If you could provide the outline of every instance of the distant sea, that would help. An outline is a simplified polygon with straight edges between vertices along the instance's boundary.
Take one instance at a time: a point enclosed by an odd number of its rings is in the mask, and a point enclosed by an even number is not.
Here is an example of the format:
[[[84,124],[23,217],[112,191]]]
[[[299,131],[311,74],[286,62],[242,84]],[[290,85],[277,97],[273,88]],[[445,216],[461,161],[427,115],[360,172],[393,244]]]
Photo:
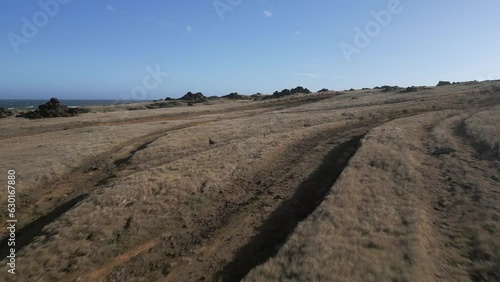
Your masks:
[[[7,109],[37,109],[39,105],[45,104],[49,99],[39,99],[41,100],[33,99],[28,99],[24,100],[20,99],[0,99],[0,107]],[[118,103],[124,103],[128,101],[106,100],[65,100],[61,99],[60,102],[65,105],[72,107],[98,106],[103,105],[110,105]]]

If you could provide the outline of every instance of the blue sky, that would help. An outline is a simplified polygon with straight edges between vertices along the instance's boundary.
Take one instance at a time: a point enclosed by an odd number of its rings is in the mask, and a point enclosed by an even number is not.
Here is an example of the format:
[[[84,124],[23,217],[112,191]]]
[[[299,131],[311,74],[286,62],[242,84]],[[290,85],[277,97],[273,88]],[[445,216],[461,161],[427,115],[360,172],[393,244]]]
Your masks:
[[[267,93],[300,85],[315,91],[324,87],[337,90],[375,86],[386,84],[405,86],[416,85],[434,85],[440,80],[460,81],[500,78],[500,16],[500,0],[473,0],[401,0],[397,9],[388,8],[395,0],[256,0],[133,0],[44,0],[40,1],[10,0],[4,1],[0,14],[0,98],[46,98],[54,96],[64,99],[117,99],[131,97],[150,99],[181,96],[188,91],[200,91],[207,95],[224,95],[234,91],[245,94]],[[364,33],[369,26],[368,44],[356,45],[356,27]],[[169,74],[156,81],[149,76],[148,67]],[[356,52],[347,60],[341,45],[356,48]],[[371,12],[390,14],[390,21],[378,21]],[[38,30],[27,34],[24,18]],[[39,3],[52,3],[46,12]],[[149,85],[145,90],[144,79]]]

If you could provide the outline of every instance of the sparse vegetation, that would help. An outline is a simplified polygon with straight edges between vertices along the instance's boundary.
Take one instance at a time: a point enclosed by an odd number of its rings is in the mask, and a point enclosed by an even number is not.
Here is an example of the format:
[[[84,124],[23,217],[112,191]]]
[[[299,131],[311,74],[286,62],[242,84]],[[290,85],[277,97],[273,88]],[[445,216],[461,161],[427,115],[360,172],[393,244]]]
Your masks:
[[[146,108],[151,109],[167,108],[168,107],[172,105],[171,103],[167,102],[156,102],[152,104],[146,106]]]
[[[430,88],[410,96],[402,88],[397,91],[354,91],[332,95],[328,93],[287,95],[277,99],[251,101],[219,99],[206,104],[187,100],[172,100],[92,108],[92,114],[66,119],[36,120],[6,118],[1,121],[0,154],[8,163],[0,162],[0,170],[6,171],[12,166],[22,173],[22,213],[18,214],[19,229],[17,235],[34,236],[26,226],[73,200],[73,205],[60,216],[53,216],[42,226],[40,236],[28,240],[17,253],[23,260],[23,270],[15,277],[21,280],[72,281],[133,280],[212,281],[221,278],[241,277],[248,281],[261,281],[294,279],[298,281],[362,280],[393,281],[431,281],[439,277],[455,281],[472,280],[498,280],[498,233],[500,229],[497,197],[500,178],[497,158],[491,157],[498,147],[498,114],[499,96],[491,91],[499,82],[460,84],[442,88]],[[349,161],[345,145],[362,138],[361,146]],[[332,167],[340,171],[340,177],[332,177]],[[147,110],[147,105],[158,105],[157,110]],[[245,260],[259,257],[261,263]],[[5,197],[0,199],[0,205],[6,205]],[[182,107],[167,107],[176,102]],[[0,213],[0,220],[5,221],[5,214]],[[5,229],[0,234],[6,239]]]

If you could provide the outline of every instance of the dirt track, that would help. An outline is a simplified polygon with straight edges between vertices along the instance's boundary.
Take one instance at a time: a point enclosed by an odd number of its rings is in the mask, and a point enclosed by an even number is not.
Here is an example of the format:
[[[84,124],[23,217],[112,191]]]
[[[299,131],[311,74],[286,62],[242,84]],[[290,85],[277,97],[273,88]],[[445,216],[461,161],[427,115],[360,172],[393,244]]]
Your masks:
[[[253,166],[251,170],[231,175],[229,183],[216,190],[205,180],[197,191],[177,202],[179,212],[190,212],[182,218],[159,221],[160,227],[139,240],[119,242],[120,248],[106,253],[106,257],[80,268],[74,258],[79,252],[78,247],[73,255],[68,254],[68,264],[60,270],[54,269],[44,277],[51,279],[62,279],[92,281],[124,281],[143,277],[149,280],[186,281],[238,281],[254,268],[275,255],[299,223],[318,207],[360,145],[360,139],[374,128],[392,120],[440,110],[434,105],[445,105],[438,99],[450,99],[448,95],[427,101],[419,100],[376,104],[356,105],[352,109],[368,109],[358,118],[352,117],[349,108],[342,107],[342,122],[326,121],[313,126],[308,123],[283,129],[284,135],[295,134],[299,136],[278,151],[275,156],[264,158]],[[191,114],[174,116],[164,115],[92,124],[91,127],[137,125],[174,120],[179,124],[127,140],[94,158],[87,160],[58,180],[45,184],[31,194],[19,221],[24,223],[18,234],[19,243],[17,251],[22,255],[28,255],[42,249],[53,240],[63,240],[57,228],[47,226],[61,226],[61,219],[71,223],[84,202],[87,206],[101,198],[111,189],[115,189],[115,182],[139,173],[145,173],[159,165],[164,166],[185,160],[194,160],[212,152],[252,140],[252,130],[233,137],[229,131],[227,139],[216,144],[194,147],[175,155],[149,160],[145,163],[135,160],[145,152],[168,141],[171,135],[204,130],[210,131],[221,122],[243,124],[260,116],[278,117],[282,114],[299,113],[306,115],[328,114],[328,110],[307,109],[309,105],[320,105],[326,97],[277,102],[267,105],[238,107],[228,111],[226,116],[222,111],[208,115]],[[123,225],[122,232],[137,232],[132,228],[153,228],[136,221],[135,216],[130,216]],[[488,106],[493,99],[486,97],[471,106],[479,108]],[[33,133],[40,134],[60,131],[64,124]],[[461,109],[464,102],[458,99],[445,107]],[[35,269],[30,269],[24,277],[39,277]],[[226,161],[213,160],[214,167]],[[0,252],[3,256],[6,251],[3,241]],[[404,109],[397,108],[399,104],[406,105]],[[22,137],[24,133],[7,138]],[[74,215],[64,216],[72,211]]]
[[[253,249],[255,244],[260,245],[272,237],[273,246],[259,246],[259,258],[250,262],[243,259],[246,251],[242,250],[238,258],[222,272],[218,273],[225,260],[223,252],[197,254],[203,257],[220,256],[204,262],[197,261],[199,265],[198,278],[213,275],[221,276],[225,280],[233,281],[235,277],[242,278],[250,269],[273,254],[274,248],[280,244],[299,221],[303,220],[320,202],[355,150],[359,142],[359,135],[364,133],[377,124],[363,122],[358,125],[336,131],[319,133],[294,146],[283,158],[281,169],[273,169],[270,174],[267,167],[252,177],[251,183],[246,179],[236,180],[228,199],[221,198],[217,207],[212,206],[201,213],[196,226],[189,230],[184,230],[187,235],[169,239],[184,243],[173,251],[161,241],[151,249],[160,252],[178,253],[173,259],[161,261],[164,265],[177,264],[182,269],[182,261],[190,258],[182,254],[207,244],[212,245],[232,239],[239,238],[227,251],[226,257],[235,252],[241,247],[241,242],[249,241],[253,236],[259,236],[248,243],[247,249]],[[211,119],[201,122],[190,122],[172,129],[134,138],[107,152],[63,176],[61,180],[44,187],[40,195],[32,196],[38,199],[36,204],[30,205],[35,210],[25,210],[23,215],[42,215],[19,230],[17,252],[32,242],[34,238],[43,235],[49,238],[53,235],[44,231],[44,227],[57,220],[66,212],[88,197],[92,193],[98,193],[122,170],[131,169],[129,159],[156,140],[173,131],[217,121]],[[296,190],[293,185],[299,181],[298,175],[291,173],[309,152],[319,146],[328,146],[330,150],[323,150],[314,156],[319,158],[325,152],[331,151],[324,157],[323,163],[311,177],[303,181]],[[117,280],[138,274],[134,268],[122,267],[110,274],[109,266],[117,267],[115,260],[106,266],[89,274],[89,279],[103,279],[109,274]],[[279,109],[288,108],[318,101],[318,99],[309,99],[286,105],[280,103]],[[230,118],[239,119],[263,113],[250,111]],[[329,176],[325,170],[325,165],[333,165],[338,168]],[[238,203],[233,203],[235,195],[243,196],[247,201]],[[5,243],[0,250],[2,256],[8,253]],[[181,272],[177,278],[172,273],[173,281],[177,281],[186,274]],[[128,261],[121,256],[116,258],[122,265]],[[269,213],[260,213],[262,207],[266,207]],[[304,193],[313,188],[317,191],[312,194]],[[29,222],[30,218],[21,218],[20,222]],[[162,117],[155,117],[153,121],[163,121]],[[324,183],[319,187],[311,187],[319,182]],[[151,122],[153,119],[142,119],[141,122]],[[133,273],[119,273],[126,269]],[[154,252],[149,251],[147,256],[154,256]],[[308,159],[314,164],[318,159]],[[143,244],[150,247],[151,241]],[[264,111],[278,110],[276,107]],[[283,223],[284,218],[292,218]],[[244,219],[243,223],[237,219]],[[245,233],[238,233],[245,229]],[[133,123],[140,122],[134,119]],[[209,218],[204,218],[205,213]],[[348,156],[343,155],[348,152]]]

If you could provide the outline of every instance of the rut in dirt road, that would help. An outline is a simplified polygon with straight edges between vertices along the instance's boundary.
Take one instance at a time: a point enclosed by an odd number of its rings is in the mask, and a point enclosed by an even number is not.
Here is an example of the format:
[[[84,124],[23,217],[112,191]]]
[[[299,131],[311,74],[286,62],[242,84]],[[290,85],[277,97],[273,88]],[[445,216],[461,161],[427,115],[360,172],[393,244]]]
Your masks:
[[[225,266],[216,276],[220,281],[240,281],[251,270],[275,255],[279,248],[293,231],[297,225],[313,212],[322,202],[352,157],[361,145],[361,140],[363,136],[358,136],[336,147],[325,156],[320,166],[303,182],[298,187],[294,195],[288,200],[282,203],[259,228],[259,233],[252,238],[249,243],[242,247],[235,256],[234,260]]]
[[[41,217],[22,228],[21,230],[16,232],[15,244],[16,251],[18,252],[33,241],[35,237],[42,235],[50,235],[43,231],[43,228],[57,219],[81,201],[87,198],[89,194],[83,194],[72,199],[61,205],[57,207],[52,211],[48,214]],[[0,257],[5,258],[10,252],[10,248],[12,248],[8,246],[8,236],[1,241],[0,246]]]
[[[48,225],[57,220],[67,212],[89,196],[89,193],[85,193],[77,196],[56,207],[50,212],[48,214],[44,215],[20,229],[16,233],[16,251],[19,251],[28,245],[32,243],[35,238],[42,235],[46,235],[50,237],[52,235],[42,230]],[[116,160],[112,165],[116,166],[115,171],[121,169],[128,164],[128,161],[132,158],[134,154],[144,149],[163,135],[154,138],[154,140],[143,143],[133,150],[129,152],[128,156],[124,158]],[[4,257],[8,255],[11,247],[8,246],[8,236],[1,241],[0,250],[0,257]],[[114,173],[109,174],[99,179],[94,179],[93,187],[105,185],[109,179],[116,177]]]
[[[72,195],[70,199],[55,207],[51,211],[17,230],[16,243],[16,247],[17,251],[32,243],[36,237],[43,235],[52,236],[43,230],[44,228],[58,219],[82,201],[86,199],[95,188],[101,186],[108,184],[109,180],[116,178],[117,172],[125,169],[134,155],[139,152],[145,149],[151,144],[160,138],[166,136],[167,132],[183,129],[213,121],[212,119],[207,121],[199,122],[182,125],[164,132],[158,132],[138,138],[126,143],[110,152],[103,154],[103,156],[111,156],[115,155],[115,159],[104,164],[99,167],[86,167],[85,165],[72,172],[72,179],[78,179],[71,184],[74,188],[79,187],[93,187],[76,195]],[[1,242],[0,249],[0,255],[7,256],[11,248],[7,245],[9,237],[5,237]],[[292,107],[324,99],[324,97],[319,97],[322,99],[308,99],[304,101],[300,101],[290,106]],[[97,171],[106,171],[97,177],[88,177],[86,173],[92,170]],[[119,152],[132,144],[136,145],[125,155],[117,156]],[[82,179],[74,175],[83,175]],[[102,157],[103,160],[108,158]]]
[[[130,153],[127,157],[120,159],[117,160],[113,162],[116,167],[120,167],[127,164],[130,160],[136,153],[145,149],[149,145],[155,141],[160,138],[160,137],[150,141],[146,142],[130,152]]]

